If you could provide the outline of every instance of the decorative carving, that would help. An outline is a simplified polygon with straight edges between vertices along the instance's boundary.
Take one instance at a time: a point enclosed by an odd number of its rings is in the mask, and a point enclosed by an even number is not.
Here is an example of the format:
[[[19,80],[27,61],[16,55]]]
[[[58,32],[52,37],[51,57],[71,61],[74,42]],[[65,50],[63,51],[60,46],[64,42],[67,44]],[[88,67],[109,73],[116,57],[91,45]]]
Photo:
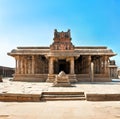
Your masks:
[[[63,32],[62,30],[62,32],[58,32],[56,28],[54,31],[54,39],[57,38],[70,38],[71,37],[70,34],[70,30],[69,28],[67,32]]]
[[[62,30],[62,32],[58,32],[56,28],[54,31],[54,41],[52,45],[50,47],[51,50],[73,50],[74,48],[73,43],[72,45],[71,40],[70,30],[69,28],[67,32],[63,32]]]

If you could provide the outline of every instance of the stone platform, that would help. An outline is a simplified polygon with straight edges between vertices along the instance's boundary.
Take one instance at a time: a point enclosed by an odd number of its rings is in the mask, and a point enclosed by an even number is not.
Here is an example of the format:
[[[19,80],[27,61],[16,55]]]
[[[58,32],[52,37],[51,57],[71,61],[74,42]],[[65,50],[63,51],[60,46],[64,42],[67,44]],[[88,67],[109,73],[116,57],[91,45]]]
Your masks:
[[[49,83],[43,82],[45,83],[31,82],[21,82],[11,81],[9,79],[11,78],[6,79],[3,79],[3,82],[0,83],[0,97],[2,98],[3,95],[3,98],[8,97],[9,100],[9,96],[12,95],[14,97],[16,95],[18,100],[19,99],[20,99],[24,101],[28,99],[30,101],[40,101],[40,98],[43,92],[77,92],[84,92],[87,98],[87,100],[92,101],[101,101],[100,100],[101,95],[104,97],[104,100],[101,100],[102,101],[119,100],[120,102],[120,82],[104,82],[90,83],[86,83],[86,82],[71,84],[74,86],[72,87],[53,87],[53,83]],[[114,98],[115,97],[117,98]]]

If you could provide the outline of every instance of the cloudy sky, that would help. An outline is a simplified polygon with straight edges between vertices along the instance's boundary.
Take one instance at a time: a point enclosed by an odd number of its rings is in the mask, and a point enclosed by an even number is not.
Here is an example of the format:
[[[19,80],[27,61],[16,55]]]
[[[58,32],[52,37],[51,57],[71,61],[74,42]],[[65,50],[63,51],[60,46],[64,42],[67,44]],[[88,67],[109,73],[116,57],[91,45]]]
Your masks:
[[[52,42],[54,29],[57,29],[59,31],[66,31],[71,28],[72,41],[74,45],[78,46],[107,46],[119,55],[112,58],[116,60],[117,65],[120,66],[120,0],[0,0],[0,65],[14,67],[15,63],[14,59],[6,54],[18,46],[49,46]]]

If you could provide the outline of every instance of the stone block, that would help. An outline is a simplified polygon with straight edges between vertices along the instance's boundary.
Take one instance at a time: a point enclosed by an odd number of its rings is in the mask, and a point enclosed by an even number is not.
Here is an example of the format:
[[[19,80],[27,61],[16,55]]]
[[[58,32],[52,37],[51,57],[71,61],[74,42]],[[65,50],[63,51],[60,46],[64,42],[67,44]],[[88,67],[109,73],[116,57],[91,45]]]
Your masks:
[[[86,94],[86,97],[87,101],[120,101],[120,94]]]
[[[39,102],[40,100],[41,95],[37,94],[0,94],[0,101],[11,102],[15,102],[13,101],[20,102]]]

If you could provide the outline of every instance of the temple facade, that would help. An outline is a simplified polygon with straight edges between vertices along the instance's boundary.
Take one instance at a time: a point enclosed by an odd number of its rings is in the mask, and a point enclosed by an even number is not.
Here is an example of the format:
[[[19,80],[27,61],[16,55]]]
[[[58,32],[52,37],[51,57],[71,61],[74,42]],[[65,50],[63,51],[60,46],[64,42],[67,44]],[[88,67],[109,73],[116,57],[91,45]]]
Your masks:
[[[86,81],[90,82],[103,81],[111,81],[110,68],[110,57],[117,55],[110,49],[104,46],[99,46],[95,47],[89,46],[88,47],[74,46],[71,41],[71,37],[70,30],[66,32],[58,32],[55,28],[53,42],[49,47],[17,47],[17,49],[13,49],[8,55],[9,55],[15,58],[16,63],[16,67],[15,71],[14,78],[13,80],[24,81],[31,81],[48,82],[52,82],[55,80],[55,76],[61,71],[65,72],[69,78],[70,82],[77,82]]]

